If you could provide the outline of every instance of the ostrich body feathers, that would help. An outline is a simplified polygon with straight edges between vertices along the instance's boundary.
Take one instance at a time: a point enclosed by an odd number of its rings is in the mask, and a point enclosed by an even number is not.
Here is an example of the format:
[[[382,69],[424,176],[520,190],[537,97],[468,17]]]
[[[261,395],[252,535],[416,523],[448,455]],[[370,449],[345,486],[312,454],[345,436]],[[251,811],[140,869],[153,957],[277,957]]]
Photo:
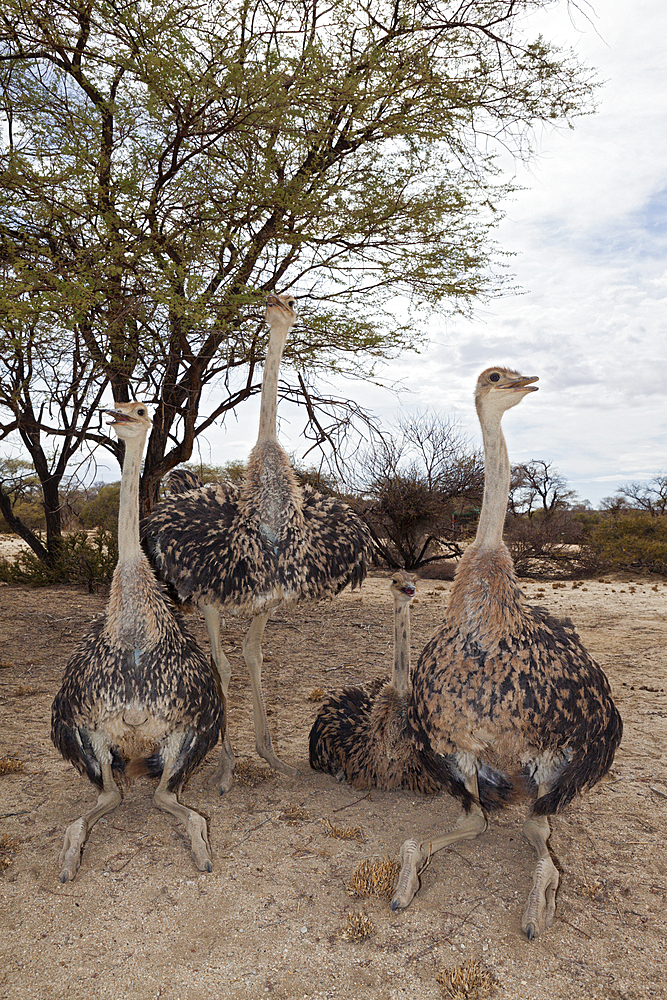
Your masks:
[[[368,685],[349,687],[326,698],[312,726],[309,739],[310,768],[332,774],[360,790],[375,788],[389,790],[401,788],[424,793],[435,793],[442,784],[436,775],[438,763],[428,760],[432,754],[426,744],[421,748],[407,738],[407,720],[408,698],[401,697],[389,681],[378,680]]]
[[[161,774],[163,752],[174,733],[184,734],[178,760],[167,785],[170,792],[182,785],[215,745],[224,721],[224,710],[210,664],[173,609],[169,607],[147,562],[141,559],[137,565],[117,567],[106,613],[92,625],[68,661],[62,685],[52,705],[52,741],[61,754],[101,789],[102,785],[99,752],[105,752],[95,734],[102,733],[110,751],[114,772],[124,773],[127,761],[141,761],[145,770],[154,775]]]
[[[469,809],[471,797],[463,781],[477,762],[480,803],[487,809],[496,807],[527,783],[534,791],[540,783],[549,789],[533,805],[533,813],[547,815],[561,810],[577,793],[593,786],[609,770],[622,735],[622,723],[605,674],[587,652],[569,619],[558,620],[542,609],[527,605],[516,582],[512,561],[506,549],[477,551],[473,545],[461,560],[445,621],[422,651],[413,676],[413,693],[407,714],[409,736],[419,748],[431,751],[427,759],[435,777]]]
[[[144,526],[145,542],[160,575],[172,584],[180,599],[256,613],[280,597],[287,605],[300,601],[333,597],[347,585],[358,587],[366,576],[372,543],[366,524],[344,502],[299,485],[287,457],[276,443],[267,463],[265,453],[270,444],[263,443],[261,460],[256,446],[251,457],[245,482],[239,485],[222,482],[181,491],[186,480],[169,478],[178,493],[159,504]]]

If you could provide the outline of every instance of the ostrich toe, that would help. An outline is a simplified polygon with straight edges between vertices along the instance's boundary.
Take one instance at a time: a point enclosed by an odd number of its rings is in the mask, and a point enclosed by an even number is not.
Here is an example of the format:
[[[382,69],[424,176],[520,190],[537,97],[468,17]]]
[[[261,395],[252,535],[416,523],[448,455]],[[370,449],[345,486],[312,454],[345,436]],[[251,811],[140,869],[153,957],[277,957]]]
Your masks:
[[[87,825],[84,818],[80,818],[70,825],[66,830],[63,847],[59,856],[59,865],[61,866],[60,881],[64,883],[74,879],[80,865],[81,853],[87,832]]]
[[[556,892],[559,881],[558,871],[550,857],[544,856],[539,859],[533,878],[533,885],[524,908],[521,926],[529,941],[533,940],[546,928],[551,926],[555,918],[556,900]]]
[[[211,858],[211,853],[208,840],[206,820],[199,814],[192,810],[186,824],[186,830],[191,842],[191,850],[197,868],[201,871],[211,872],[213,869]]]
[[[235,758],[230,746],[228,747],[225,741],[222,746],[219,762],[215,771],[209,780],[209,785],[214,788],[218,789],[220,795],[222,795],[230,790],[233,784],[233,775],[235,764]]]
[[[403,909],[409,905],[419,888],[419,881],[418,872],[423,860],[420,844],[416,839],[412,838],[402,844],[400,851],[401,870],[395,892],[391,902],[391,910]]]

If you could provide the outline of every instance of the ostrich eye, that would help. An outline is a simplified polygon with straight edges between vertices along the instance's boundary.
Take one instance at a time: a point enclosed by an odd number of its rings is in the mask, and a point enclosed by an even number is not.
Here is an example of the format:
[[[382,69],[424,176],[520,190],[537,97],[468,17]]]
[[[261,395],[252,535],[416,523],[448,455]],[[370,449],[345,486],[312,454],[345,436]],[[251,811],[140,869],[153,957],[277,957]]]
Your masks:
[[[493,382],[498,382],[500,379],[500,374],[496,372],[495,372],[491,374],[490,373],[489,380]]]

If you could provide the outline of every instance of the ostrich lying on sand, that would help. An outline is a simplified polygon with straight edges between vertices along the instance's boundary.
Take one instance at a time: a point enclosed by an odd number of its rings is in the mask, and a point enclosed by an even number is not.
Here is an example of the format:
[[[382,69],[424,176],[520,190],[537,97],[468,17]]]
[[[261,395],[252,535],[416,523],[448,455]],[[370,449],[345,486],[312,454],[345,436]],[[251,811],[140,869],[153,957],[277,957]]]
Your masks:
[[[404,788],[427,793],[436,792],[441,786],[427,770],[422,759],[425,754],[405,738],[406,714],[411,690],[410,669],[410,605],[416,593],[415,577],[404,571],[398,571],[391,580],[390,588],[394,603],[394,654],[392,676],[388,682],[376,681],[367,686],[348,687],[326,698],[311,728],[309,743],[311,768],[333,774],[340,780],[346,780],[357,789],[379,788],[384,790]]]
[[[461,558],[444,622],[423,650],[414,672],[412,697],[408,710],[408,728],[416,745],[432,750],[436,778],[463,804],[464,812],[453,830],[421,840],[408,839],[401,848],[402,867],[391,909],[406,908],[419,888],[418,869],[433,853],[460,840],[477,838],[487,827],[485,811],[498,807],[524,785],[535,801],[522,830],[538,856],[532,888],[523,911],[522,928],[530,940],[554,921],[558,873],[547,848],[550,831],[547,816],[564,808],[579,792],[596,784],[610,768],[623,730],[605,674],[588,654],[570,622],[554,619],[544,610],[527,605],[517,582],[513,564],[502,537],[510,479],[510,466],[501,426],[502,414],[535,388],[534,379],[503,368],[489,368],[480,375],[474,394],[485,447],[485,492],[476,538]]]
[[[144,403],[117,403],[110,413],[117,436],[126,442],[121,485],[118,534],[119,555],[105,615],[91,627],[66,665],[63,682],[52,706],[52,740],[62,755],[101,789],[96,806],[68,827],[60,857],[62,882],[75,878],[86,837],[96,822],[120,803],[122,797],[113,775],[147,772],[161,778],[152,801],[160,809],[172,814],[185,825],[198,869],[212,871],[205,818],[178,802],[177,793],[216,742],[225,719],[215,677],[209,661],[169,607],[139,544],[139,478],[141,459],[151,421]]]
[[[223,694],[226,698],[232,669],[220,642],[220,614],[223,609],[251,612],[253,617],[242,647],[252,686],[256,746],[259,754],[274,768],[292,776],[299,773],[274,755],[261,684],[262,657],[261,640],[269,617],[278,606],[332,597],[350,583],[354,588],[364,580],[372,544],[366,524],[345,504],[299,484],[288,457],[277,440],[276,423],[279,366],[288,334],[296,319],[294,298],[284,295],[268,295],[266,317],[270,332],[263,378],[258,439],[250,455],[245,478],[240,487],[226,481],[180,492],[194,480],[183,480],[178,471],[172,480],[177,493],[157,506],[145,525],[145,542],[160,574],[175,588],[181,600],[192,600],[202,608],[211,640],[212,655],[220,676]],[[233,780],[234,755],[227,735],[214,779],[221,793],[229,789]]]

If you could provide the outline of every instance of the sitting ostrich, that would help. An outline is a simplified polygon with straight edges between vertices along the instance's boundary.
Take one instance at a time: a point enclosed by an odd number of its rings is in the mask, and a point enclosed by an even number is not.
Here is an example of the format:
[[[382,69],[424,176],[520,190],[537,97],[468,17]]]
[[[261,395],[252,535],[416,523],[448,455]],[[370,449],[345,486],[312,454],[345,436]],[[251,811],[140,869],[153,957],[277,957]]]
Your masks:
[[[198,869],[212,871],[205,818],[178,802],[177,793],[217,741],[225,717],[215,674],[207,658],[167,604],[151,568],[140,547],[138,490],[141,458],[151,422],[145,405],[137,402],[117,403],[110,413],[114,432],[126,443],[121,483],[118,530],[119,555],[104,616],[95,622],[69,659],[61,687],[52,705],[52,741],[61,754],[101,789],[96,806],[68,827],[60,857],[62,883],[75,877],[86,837],[96,822],[120,803],[121,795],[114,777],[145,772],[160,778],[153,800],[156,807],[173,815],[185,825]]]
[[[406,715],[411,690],[410,667],[410,605],[416,593],[415,576],[399,570],[391,579],[390,588],[394,603],[394,652],[392,674],[388,682],[376,681],[369,685],[344,688],[341,693],[328,696],[320,709],[311,729],[309,741],[310,764],[313,769],[327,772],[359,789],[378,788],[384,790],[402,788],[428,793],[436,792],[441,786],[426,768],[423,759],[425,751],[420,750],[405,737]]]
[[[289,295],[267,295],[266,321],[270,329],[262,386],[258,437],[241,484],[222,482],[183,491],[193,481],[176,472],[169,481],[176,493],[158,506],[145,524],[145,543],[160,575],[174,587],[181,600],[191,600],[202,608],[209,633],[212,654],[226,699],[232,669],[220,642],[220,616],[222,609],[250,612],[253,617],[241,647],[251,680],[257,752],[274,768],[292,776],[299,772],[284,763],[274,754],[261,685],[262,654],[261,641],[269,617],[278,606],[332,597],[350,583],[353,588],[363,581],[372,544],[366,524],[345,504],[335,498],[323,496],[306,485],[300,486],[290,461],[278,441],[276,428],[279,367],[288,335],[296,319],[295,302]],[[227,734],[214,780],[221,793],[232,786],[234,757]]]
[[[408,710],[408,727],[417,746],[429,748],[436,778],[463,804],[464,813],[451,831],[422,840],[408,839],[401,847],[402,866],[391,910],[408,906],[419,887],[418,869],[433,853],[460,840],[477,838],[488,826],[484,811],[499,807],[513,792],[530,794],[534,801],[522,831],[539,856],[532,888],[523,911],[522,928],[530,941],[554,920],[558,874],[547,847],[550,830],[547,817],[565,807],[577,793],[596,784],[610,768],[623,731],[606,676],[588,654],[570,622],[554,619],[545,610],[527,605],[517,582],[512,559],[502,540],[510,480],[510,466],[501,426],[502,414],[535,388],[534,381],[506,368],[489,368],[478,377],[475,398],[485,448],[485,490],[477,535],[460,560],[445,619],[423,651],[414,672],[412,697]]]

